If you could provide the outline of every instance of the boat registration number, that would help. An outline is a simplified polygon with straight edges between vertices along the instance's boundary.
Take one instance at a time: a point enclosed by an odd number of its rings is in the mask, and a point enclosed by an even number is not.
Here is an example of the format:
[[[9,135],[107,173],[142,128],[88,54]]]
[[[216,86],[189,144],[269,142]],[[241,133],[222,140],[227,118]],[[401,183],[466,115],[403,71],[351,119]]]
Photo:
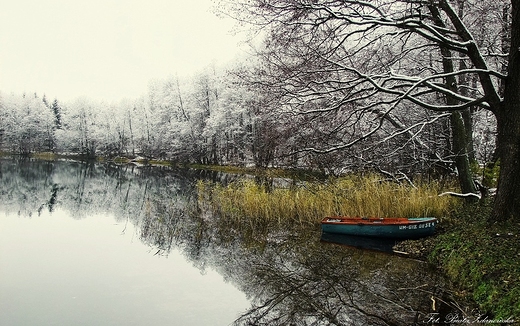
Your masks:
[[[422,229],[432,227],[436,224],[433,222],[429,222],[427,223],[416,224],[410,225],[401,225],[399,226],[399,230],[414,229]]]

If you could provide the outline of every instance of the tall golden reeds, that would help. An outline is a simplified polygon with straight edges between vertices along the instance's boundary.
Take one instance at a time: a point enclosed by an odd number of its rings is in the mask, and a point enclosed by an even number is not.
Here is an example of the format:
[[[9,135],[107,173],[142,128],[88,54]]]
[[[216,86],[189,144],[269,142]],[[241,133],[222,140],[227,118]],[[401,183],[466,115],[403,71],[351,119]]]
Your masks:
[[[284,222],[315,223],[326,216],[345,215],[354,216],[401,217],[444,216],[449,210],[453,200],[450,196],[437,197],[442,191],[440,184],[436,182],[418,183],[415,187],[408,184],[399,184],[394,182],[382,181],[375,175],[367,176],[352,176],[340,178],[330,179],[325,182],[303,182],[289,187],[269,188],[248,179],[241,180],[225,186],[215,183],[200,182],[198,186],[200,198],[205,201],[213,211],[226,218],[239,219],[258,219],[271,222]]]

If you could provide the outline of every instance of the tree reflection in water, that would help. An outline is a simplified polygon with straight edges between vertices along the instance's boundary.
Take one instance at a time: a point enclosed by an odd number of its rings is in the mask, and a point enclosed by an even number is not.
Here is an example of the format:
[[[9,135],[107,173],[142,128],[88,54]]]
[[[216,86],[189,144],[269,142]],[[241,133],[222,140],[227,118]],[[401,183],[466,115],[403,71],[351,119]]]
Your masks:
[[[225,247],[221,242],[217,251],[228,250],[227,253],[208,255],[214,257],[221,257],[217,264],[225,269],[224,273],[235,281],[250,298],[252,302],[252,308],[235,321],[235,325],[409,325],[423,321],[432,310],[433,299],[438,310],[441,298],[445,295],[442,280],[422,262],[405,259],[387,254],[367,251],[319,242],[319,231],[299,232],[277,232],[273,229],[267,234],[242,229],[240,233],[244,236],[232,245],[229,241]],[[216,231],[220,228],[229,229],[229,225],[212,228]],[[229,263],[227,257],[237,257]]]
[[[217,178],[216,174],[202,175],[198,171],[107,165],[94,165],[65,162],[8,161],[0,161],[2,209],[29,215],[44,208],[52,211],[56,205],[73,212],[77,219],[99,211],[112,213],[117,220],[135,224],[139,230],[140,239],[151,247],[154,254],[167,255],[174,248],[179,250],[203,272],[208,268],[214,269],[244,292],[250,299],[252,306],[235,321],[235,325],[408,325],[424,321],[429,313],[447,307],[443,280],[424,263],[387,254],[362,250],[320,242],[319,224],[298,230],[286,225],[272,225],[251,221],[236,223],[213,216],[197,203],[194,185],[199,178]]]

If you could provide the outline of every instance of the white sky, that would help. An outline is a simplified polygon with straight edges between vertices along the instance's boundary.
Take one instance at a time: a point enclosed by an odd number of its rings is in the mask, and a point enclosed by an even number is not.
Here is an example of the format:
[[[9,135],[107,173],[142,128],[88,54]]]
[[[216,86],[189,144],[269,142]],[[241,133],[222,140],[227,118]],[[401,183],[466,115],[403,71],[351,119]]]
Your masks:
[[[56,97],[61,101],[73,99],[80,96],[111,101],[127,98],[136,98],[145,93],[151,80],[177,74],[181,75],[192,74],[213,62],[224,63],[231,61],[237,52],[239,40],[230,34],[234,21],[217,18],[211,11],[212,0],[0,0],[0,91],[5,92],[45,94],[51,100]]]

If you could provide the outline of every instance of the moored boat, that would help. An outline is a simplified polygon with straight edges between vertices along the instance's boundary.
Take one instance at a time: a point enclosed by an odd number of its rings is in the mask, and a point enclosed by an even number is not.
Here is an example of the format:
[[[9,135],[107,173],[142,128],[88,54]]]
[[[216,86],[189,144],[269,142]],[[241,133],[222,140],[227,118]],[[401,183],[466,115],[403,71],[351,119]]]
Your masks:
[[[432,217],[410,218],[387,218],[334,216],[332,217],[326,217],[321,221],[322,232],[350,235],[400,239],[412,239],[424,237],[432,235],[435,231],[435,227],[437,223],[437,219]]]

